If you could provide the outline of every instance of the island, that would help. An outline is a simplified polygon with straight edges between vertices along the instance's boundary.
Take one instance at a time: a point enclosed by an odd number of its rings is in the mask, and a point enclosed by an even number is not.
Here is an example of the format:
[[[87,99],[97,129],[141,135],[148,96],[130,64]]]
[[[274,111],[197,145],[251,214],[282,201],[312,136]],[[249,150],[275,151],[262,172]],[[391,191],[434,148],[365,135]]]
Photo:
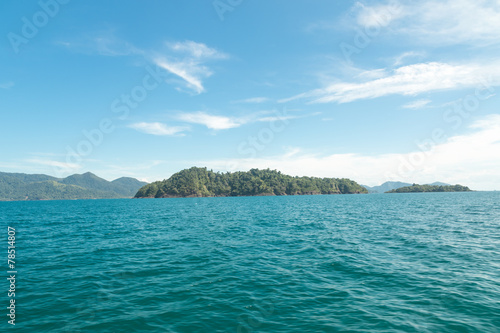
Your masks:
[[[412,184],[414,185],[402,187],[385,192],[386,193],[405,193],[428,192],[469,192],[471,191],[468,187],[460,185],[449,185],[445,186],[439,185],[426,185]]]
[[[283,174],[279,171],[267,169],[262,170],[252,169],[246,172],[214,172],[205,168],[193,167],[176,173],[166,180],[151,183],[140,188],[134,198],[169,198],[192,197],[218,197],[241,196],[271,196],[294,195],[337,194],[344,194],[369,193],[366,189],[357,183],[349,179],[306,177],[291,176]]]

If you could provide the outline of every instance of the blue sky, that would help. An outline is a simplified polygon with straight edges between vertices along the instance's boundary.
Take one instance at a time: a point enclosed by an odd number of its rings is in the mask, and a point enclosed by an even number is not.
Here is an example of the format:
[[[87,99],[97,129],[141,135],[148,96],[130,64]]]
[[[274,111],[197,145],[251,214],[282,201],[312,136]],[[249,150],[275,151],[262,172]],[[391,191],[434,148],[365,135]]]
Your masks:
[[[369,186],[392,180],[422,183],[437,181],[463,184],[479,190],[500,189],[500,116],[498,91],[500,87],[500,1],[322,1],[252,1],[224,0],[191,2],[171,1],[110,1],[44,0],[38,1],[2,1],[0,5],[0,136],[1,148],[0,171],[8,172],[44,173],[60,177],[90,171],[110,180],[126,175],[149,181],[161,180],[182,169],[197,165],[220,171],[248,170],[253,167],[277,169],[292,175],[350,178]]]

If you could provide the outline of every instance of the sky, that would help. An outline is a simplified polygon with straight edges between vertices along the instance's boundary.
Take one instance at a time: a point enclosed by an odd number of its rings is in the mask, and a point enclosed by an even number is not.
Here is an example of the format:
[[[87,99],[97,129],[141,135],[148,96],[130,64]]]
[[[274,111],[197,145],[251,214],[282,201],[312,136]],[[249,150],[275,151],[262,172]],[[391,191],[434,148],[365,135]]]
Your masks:
[[[475,190],[500,190],[500,11],[500,0],[344,1],[226,0],[202,1],[99,1],[57,0],[25,1],[0,1],[0,172],[43,173],[58,177],[90,171],[110,181],[126,175],[150,182],[165,179],[182,169],[197,166],[224,172],[268,167],[290,175],[347,178],[372,187],[389,180],[416,183],[442,182],[466,185]]]

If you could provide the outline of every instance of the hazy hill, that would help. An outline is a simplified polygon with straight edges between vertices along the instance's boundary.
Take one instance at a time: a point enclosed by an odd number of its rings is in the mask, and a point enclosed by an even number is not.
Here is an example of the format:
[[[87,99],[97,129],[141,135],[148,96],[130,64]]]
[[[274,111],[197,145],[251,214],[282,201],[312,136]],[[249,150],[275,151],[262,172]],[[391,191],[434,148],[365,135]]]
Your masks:
[[[388,181],[378,186],[370,187],[371,186],[361,185],[364,187],[370,192],[368,193],[383,193],[400,188],[410,186],[413,184],[396,181]],[[445,183],[441,182],[436,182],[427,185],[445,186],[449,186],[450,184]]]
[[[46,175],[34,175],[19,173],[8,173],[0,172],[0,200],[44,200],[67,199],[92,199],[115,198],[123,198],[132,197],[138,189],[147,184],[132,178],[120,178],[112,182],[103,179],[89,172],[82,174],[76,174],[62,179]]]
[[[433,182],[435,183],[428,184],[426,185],[439,186],[449,186],[452,184],[449,184],[441,182]]]
[[[367,190],[355,182],[348,179],[305,177],[296,177],[285,175],[278,171],[266,169],[267,170],[252,169],[248,172],[218,173],[202,168],[193,167],[193,168],[183,170],[173,175],[169,179],[152,183],[141,188],[136,194],[136,198],[194,197],[227,196],[286,195],[325,194],[367,193]]]
[[[410,183],[406,183],[397,181],[389,181],[377,186],[375,186],[371,187],[363,185],[370,193],[384,193],[391,190],[411,185]]]
[[[121,193],[126,193],[128,198],[129,197],[133,197],[141,187],[142,187],[148,184],[145,182],[140,181],[134,178],[126,177],[122,177],[110,182],[113,184],[118,188],[120,188]]]

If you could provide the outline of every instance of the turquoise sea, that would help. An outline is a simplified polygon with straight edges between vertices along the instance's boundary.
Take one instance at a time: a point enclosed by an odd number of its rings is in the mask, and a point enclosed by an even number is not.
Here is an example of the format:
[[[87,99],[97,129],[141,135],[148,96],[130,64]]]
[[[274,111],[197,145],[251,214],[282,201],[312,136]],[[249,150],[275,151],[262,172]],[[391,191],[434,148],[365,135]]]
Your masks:
[[[500,192],[472,192],[468,193],[435,193],[261,197],[10,202],[0,202],[0,221],[3,232],[2,287],[0,332],[347,332],[500,332]],[[8,325],[7,236],[7,226],[16,228],[16,326]]]

